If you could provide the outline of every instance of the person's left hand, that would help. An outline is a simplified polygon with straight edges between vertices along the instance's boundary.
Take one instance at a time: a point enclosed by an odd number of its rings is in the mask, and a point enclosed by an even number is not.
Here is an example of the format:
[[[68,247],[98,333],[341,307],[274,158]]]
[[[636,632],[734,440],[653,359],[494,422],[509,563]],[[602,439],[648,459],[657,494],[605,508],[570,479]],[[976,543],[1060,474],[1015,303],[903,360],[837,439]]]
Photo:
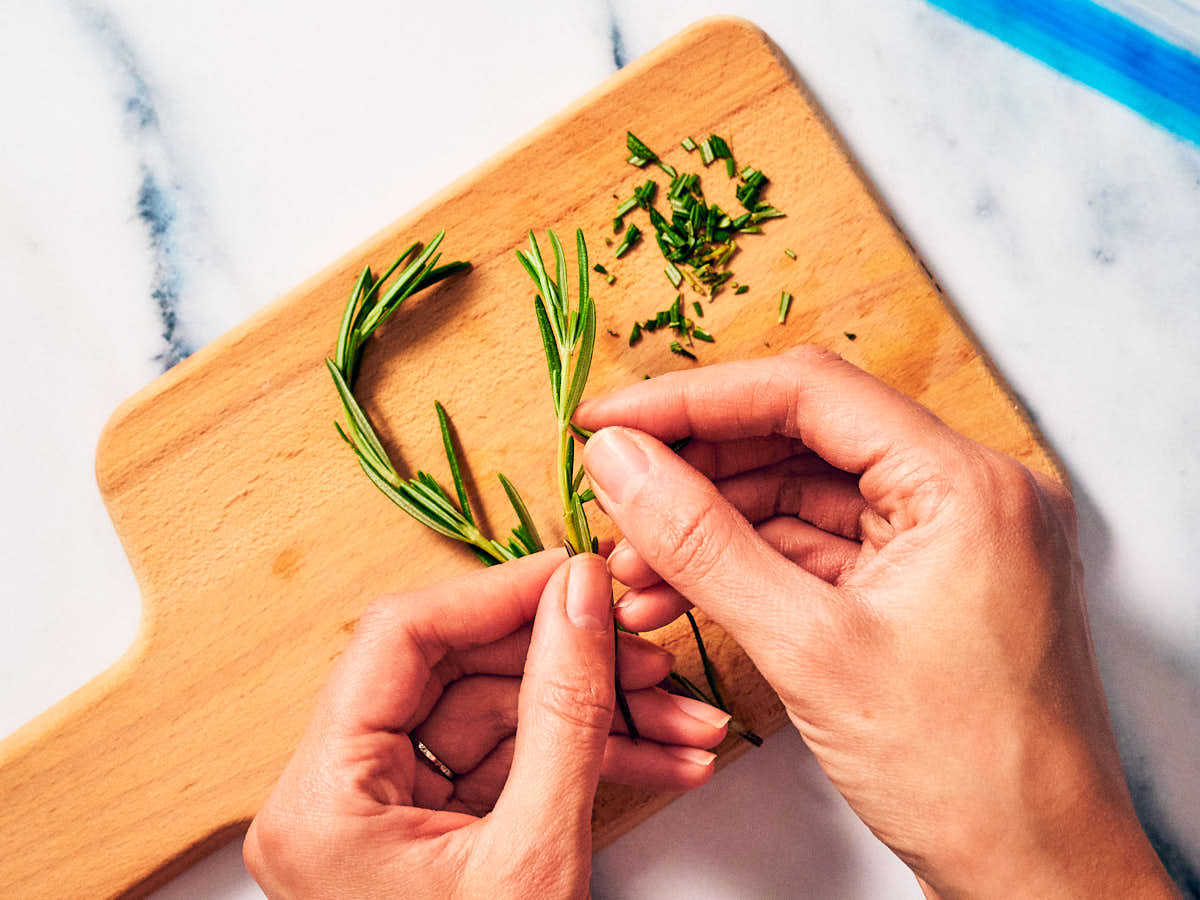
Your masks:
[[[686,791],[711,777],[713,755],[704,750],[723,739],[728,715],[697,701],[676,697],[653,687],[669,672],[671,655],[638,637],[622,634],[618,639],[621,682],[643,740],[624,737],[621,716],[614,717],[614,644],[610,578],[602,558],[582,554],[565,563],[563,551],[550,551],[483,571],[450,583],[373,603],[364,614],[320,699],[309,730],[247,835],[243,853],[248,868],[270,897],[586,896],[590,867],[592,802],[599,777],[658,790]],[[419,741],[454,774],[449,779],[414,749]]]

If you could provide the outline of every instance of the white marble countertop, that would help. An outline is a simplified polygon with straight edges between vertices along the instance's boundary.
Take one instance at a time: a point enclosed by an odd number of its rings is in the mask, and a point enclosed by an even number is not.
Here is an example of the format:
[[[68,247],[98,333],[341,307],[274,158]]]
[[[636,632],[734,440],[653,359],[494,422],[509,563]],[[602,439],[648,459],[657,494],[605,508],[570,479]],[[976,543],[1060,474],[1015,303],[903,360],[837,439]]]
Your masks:
[[[1185,890],[1200,896],[1200,588],[1200,377],[1200,149],[917,0],[862,0],[848,5],[774,0],[719,4],[708,0],[402,4],[371,0],[175,3],[31,1],[0,4],[0,292],[8,349],[0,358],[7,439],[1,454],[0,734],[9,732],[98,673],[128,646],[137,628],[139,594],[93,484],[92,457],[100,425],[121,399],[601,81],[617,67],[704,14],[733,11],[759,22],[786,51],[1000,369],[1015,387],[1068,467],[1077,487],[1097,647],[1139,813]],[[918,897],[908,872],[856,821],[792,734],[779,736],[596,857],[597,897]],[[161,897],[260,897],[231,846],[159,891]],[[376,139],[361,141],[362,122],[373,123]]]

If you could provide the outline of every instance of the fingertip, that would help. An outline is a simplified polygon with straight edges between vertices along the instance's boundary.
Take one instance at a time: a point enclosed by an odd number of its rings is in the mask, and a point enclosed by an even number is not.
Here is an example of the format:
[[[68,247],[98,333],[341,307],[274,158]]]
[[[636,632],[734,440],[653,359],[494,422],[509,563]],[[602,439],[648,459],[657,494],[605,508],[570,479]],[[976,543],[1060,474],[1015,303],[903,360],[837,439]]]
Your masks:
[[[629,587],[638,588],[648,587],[662,580],[628,541],[622,540],[614,549],[608,559],[609,569],[614,579]]]
[[[660,582],[647,588],[632,588],[624,593],[614,606],[614,617],[624,627],[635,632],[649,631],[665,626],[692,608],[692,603],[666,582]]]
[[[570,558],[566,565],[567,575],[565,606],[568,619],[579,629],[605,635],[612,627],[612,602],[611,579],[603,557],[590,553],[581,553]]]

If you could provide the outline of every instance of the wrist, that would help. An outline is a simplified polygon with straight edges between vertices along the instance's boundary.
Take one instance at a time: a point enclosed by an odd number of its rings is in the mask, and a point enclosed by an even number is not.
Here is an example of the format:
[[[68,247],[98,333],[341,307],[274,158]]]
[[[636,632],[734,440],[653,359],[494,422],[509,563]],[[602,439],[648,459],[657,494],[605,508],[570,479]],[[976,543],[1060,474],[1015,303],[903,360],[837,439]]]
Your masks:
[[[944,898],[1107,898],[1173,898],[1179,895],[1136,818],[1122,775],[1117,776],[1062,778],[1040,796],[1027,797],[1020,812],[1000,805],[987,816],[999,827],[986,827],[958,844],[958,849],[929,869],[915,871],[926,896]]]

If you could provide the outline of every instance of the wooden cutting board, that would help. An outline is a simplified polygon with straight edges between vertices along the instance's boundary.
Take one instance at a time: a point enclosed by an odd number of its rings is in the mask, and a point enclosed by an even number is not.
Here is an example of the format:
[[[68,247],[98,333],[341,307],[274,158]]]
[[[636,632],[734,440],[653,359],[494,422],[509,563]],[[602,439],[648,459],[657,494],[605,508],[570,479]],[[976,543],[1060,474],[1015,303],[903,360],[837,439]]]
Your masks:
[[[432,402],[442,400],[457,426],[477,494],[499,532],[512,524],[494,472],[503,471],[520,487],[546,532],[554,533],[551,435],[554,425],[528,281],[512,255],[529,228],[585,229],[594,257],[618,276],[615,285],[594,281],[600,328],[590,393],[595,394],[690,363],[669,353],[661,333],[627,348],[630,323],[668,305],[674,296],[652,241],[618,262],[605,245],[616,200],[655,172],[624,164],[627,126],[681,170],[702,172],[706,196],[737,209],[720,162],[707,170],[678,146],[681,136],[728,136],[738,161],[762,168],[773,179],[764,197],[788,214],[746,239],[732,266],[749,293],[726,292],[706,307],[704,324],[718,339],[698,350],[703,362],[766,355],[806,341],[825,344],[930,406],[953,426],[1048,473],[1056,467],[1031,424],[994,372],[777,49],[755,27],[735,19],[701,22],[622,71],[573,106],[139,392],[114,413],[96,454],[98,483],[144,594],[143,619],[136,643],[115,666],[0,744],[0,881],[7,895],[21,898],[142,894],[241,832],[267,794],[306,725],[312,700],[368,599],[470,570],[475,558],[408,519],[370,485],[331,426],[340,409],[325,369],[348,288],[365,262],[379,271],[405,245],[446,228],[445,257],[470,259],[474,269],[415,299],[379,334],[367,358],[359,392],[403,466],[444,469]],[[709,642],[740,717],[765,734],[784,722],[780,705],[737,647],[708,625]],[[671,799],[606,786],[597,801],[594,831],[602,846]],[[668,628],[661,634],[691,678],[700,676],[686,633]],[[778,297],[785,288],[796,296],[787,325],[775,324]],[[721,752],[726,762],[746,747],[730,739]]]

